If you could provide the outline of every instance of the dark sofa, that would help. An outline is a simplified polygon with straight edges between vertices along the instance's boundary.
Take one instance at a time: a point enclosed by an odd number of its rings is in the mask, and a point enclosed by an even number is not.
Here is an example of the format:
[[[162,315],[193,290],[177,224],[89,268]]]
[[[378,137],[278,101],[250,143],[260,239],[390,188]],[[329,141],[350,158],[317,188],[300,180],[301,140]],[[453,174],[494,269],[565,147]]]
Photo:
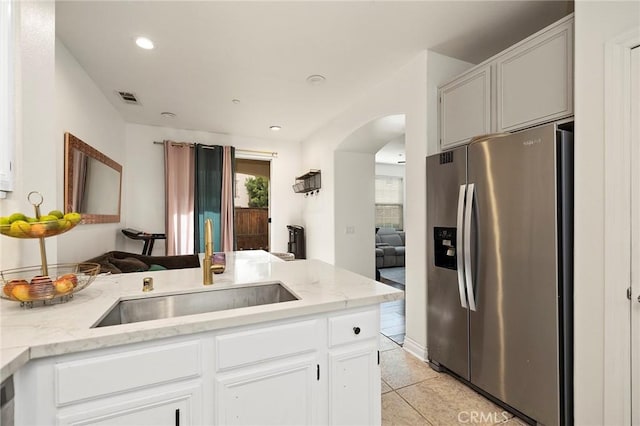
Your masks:
[[[115,274],[153,270],[193,268],[199,268],[200,264],[198,255],[157,256],[150,256],[118,251],[110,251],[94,258],[86,260],[85,262],[97,263],[100,264],[100,273],[109,272]]]
[[[394,267],[405,266],[405,235],[404,231],[397,231],[391,228],[380,228],[376,233],[375,239],[376,245],[376,268]]]

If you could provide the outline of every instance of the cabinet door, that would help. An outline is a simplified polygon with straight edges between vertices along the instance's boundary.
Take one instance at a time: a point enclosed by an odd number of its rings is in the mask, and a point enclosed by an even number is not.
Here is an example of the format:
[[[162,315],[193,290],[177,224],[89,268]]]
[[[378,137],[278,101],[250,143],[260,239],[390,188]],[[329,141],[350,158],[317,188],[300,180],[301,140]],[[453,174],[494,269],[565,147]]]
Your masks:
[[[58,424],[75,426],[90,425],[113,426],[117,425],[128,426],[132,425],[141,426],[183,426],[195,424],[200,424],[198,409],[200,405],[200,386],[196,385],[177,392],[157,392],[153,395],[134,399],[124,402],[110,398],[99,400],[89,406],[68,408],[65,413],[58,415]]]
[[[318,401],[320,397],[318,374],[319,368],[317,353],[287,358],[275,362],[271,362],[239,368],[230,372],[216,374],[215,413],[218,425],[288,425],[297,426],[318,424]]]
[[[445,149],[468,142],[472,137],[491,133],[491,65],[486,65],[464,74],[455,80],[445,85],[440,88],[439,128],[441,149]]]
[[[497,125],[499,131],[511,131],[559,119],[573,114],[573,19],[562,21],[557,25],[548,28],[510,49],[496,59],[497,89]]]
[[[342,348],[331,351],[329,355],[329,417],[331,425],[369,425],[380,424],[381,416],[380,407],[381,403],[380,382],[380,374],[378,362],[377,339],[371,339],[368,343],[355,345],[348,345]]]

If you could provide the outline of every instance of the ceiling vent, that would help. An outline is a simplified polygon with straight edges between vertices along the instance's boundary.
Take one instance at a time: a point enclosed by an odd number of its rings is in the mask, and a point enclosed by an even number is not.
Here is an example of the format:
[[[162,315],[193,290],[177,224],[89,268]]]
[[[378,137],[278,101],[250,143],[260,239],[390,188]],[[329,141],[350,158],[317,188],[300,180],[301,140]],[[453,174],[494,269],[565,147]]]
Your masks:
[[[124,103],[134,105],[140,105],[140,103],[133,92],[117,91],[118,94],[120,98]]]

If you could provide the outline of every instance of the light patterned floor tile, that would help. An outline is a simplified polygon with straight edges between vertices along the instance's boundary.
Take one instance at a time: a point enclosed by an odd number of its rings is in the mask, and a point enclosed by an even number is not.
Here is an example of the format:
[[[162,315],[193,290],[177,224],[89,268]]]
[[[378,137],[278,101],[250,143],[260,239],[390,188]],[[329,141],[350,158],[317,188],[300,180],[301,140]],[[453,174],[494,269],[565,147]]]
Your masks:
[[[403,398],[434,426],[446,426],[459,424],[488,425],[503,422],[513,416],[463,384],[447,375],[442,374],[435,378],[401,389],[397,391]]]
[[[382,380],[381,381],[381,393],[384,394],[388,392],[392,391],[391,387]]]
[[[413,408],[396,393],[394,392],[390,392],[382,395],[382,426],[429,426],[429,423]]]
[[[396,349],[400,348],[399,347],[394,341],[385,336],[381,334],[380,337],[380,352]]]
[[[386,383],[393,389],[397,389],[417,383],[427,379],[438,377],[439,373],[432,370],[428,365],[402,349],[398,349],[381,352],[381,374]]]

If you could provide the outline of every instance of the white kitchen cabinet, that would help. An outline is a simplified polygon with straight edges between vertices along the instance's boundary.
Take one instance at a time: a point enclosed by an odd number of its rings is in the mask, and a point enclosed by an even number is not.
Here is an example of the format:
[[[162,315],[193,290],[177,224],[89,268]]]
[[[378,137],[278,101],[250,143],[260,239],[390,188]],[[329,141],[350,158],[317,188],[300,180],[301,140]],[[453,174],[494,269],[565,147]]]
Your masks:
[[[329,318],[329,425],[373,425],[380,424],[381,418],[380,367],[379,369],[378,333],[379,315],[377,310],[369,310],[350,314],[337,316]]]
[[[243,367],[231,372],[216,374],[216,399],[215,410],[218,425],[274,425],[287,425],[296,426],[320,424],[319,417],[319,408],[316,402],[320,400],[321,385],[317,375],[319,364],[318,354],[314,352],[303,356],[288,357],[278,361]]]
[[[497,87],[497,131],[511,131],[567,117],[573,114],[573,19],[563,19],[502,53],[495,59]]]
[[[193,424],[222,425],[375,425],[381,422],[380,375],[378,360],[379,306],[367,307],[279,320],[201,333],[33,360],[14,374],[16,385],[16,425],[47,424],[74,425],[188,425]]]
[[[499,132],[511,132],[572,116],[574,112],[573,107],[573,15],[569,15],[469,70],[439,87],[439,135],[440,149],[445,150],[469,142],[472,137]]]
[[[83,407],[79,410],[69,410],[58,416],[59,424],[73,426],[97,425],[104,426],[128,425],[145,426],[185,426],[201,424],[199,415],[195,411],[201,404],[201,384],[197,383],[178,391],[165,389],[160,392],[156,390],[154,394],[148,393],[144,398],[130,399],[123,401],[114,401],[110,399],[101,400],[99,406],[90,408]]]
[[[216,336],[216,366],[214,410],[218,425],[312,425],[321,423],[319,418],[322,387],[320,380],[320,351],[326,347],[326,342],[321,337],[326,329],[325,320],[310,319],[291,323],[282,323],[260,327],[244,328]]]
[[[39,359],[30,363],[16,373],[16,425],[44,424],[83,425],[103,424],[108,425],[178,425],[203,424],[202,411],[204,358],[211,358],[211,339],[182,337],[163,340],[159,342],[134,344],[70,355]]]
[[[439,116],[440,144],[442,149],[447,149],[467,142],[474,136],[490,133],[491,129],[491,65],[487,65],[473,69],[455,80],[439,88]]]

